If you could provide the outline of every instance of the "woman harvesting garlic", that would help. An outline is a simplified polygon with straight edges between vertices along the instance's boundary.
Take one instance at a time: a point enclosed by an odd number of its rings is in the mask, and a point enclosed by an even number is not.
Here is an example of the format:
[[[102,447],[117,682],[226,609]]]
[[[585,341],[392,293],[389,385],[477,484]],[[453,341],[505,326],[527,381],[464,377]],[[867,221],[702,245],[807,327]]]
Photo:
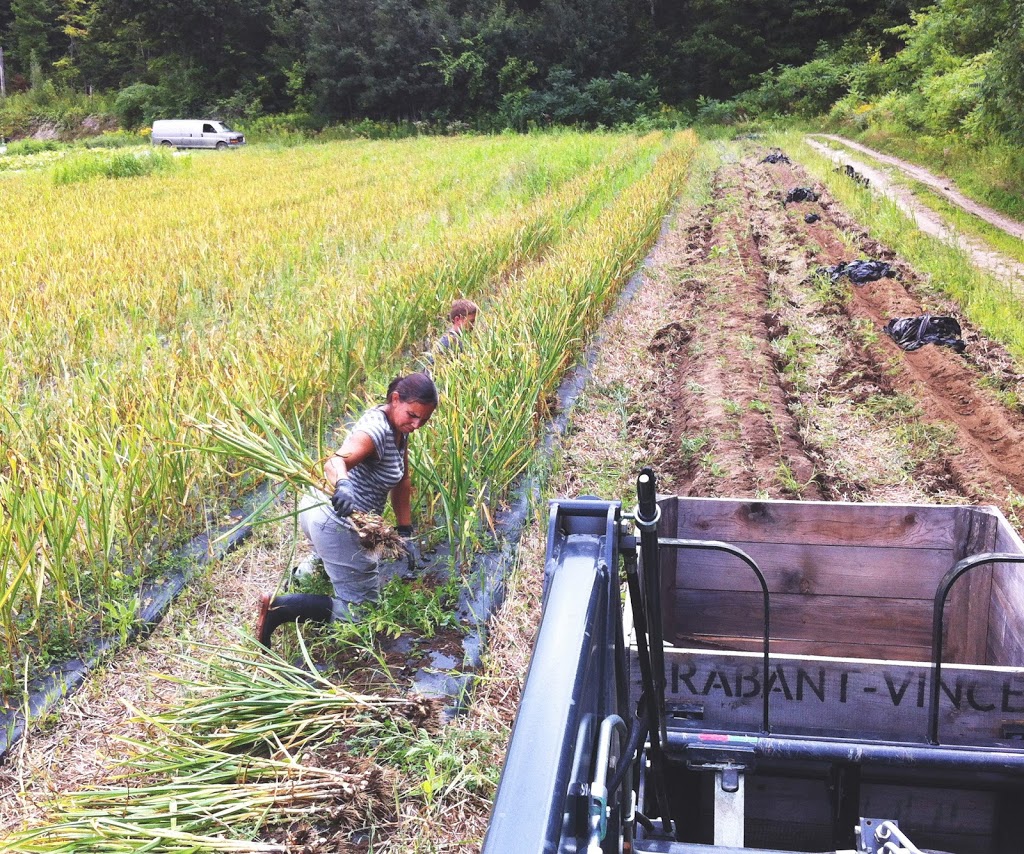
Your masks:
[[[325,478],[334,491],[329,501],[326,494],[312,491],[301,498],[298,523],[311,542],[334,588],[334,595],[292,594],[274,597],[267,593],[261,594],[255,636],[268,647],[272,633],[280,624],[297,620],[321,622],[353,619],[352,606],[377,600],[380,585],[379,558],[362,548],[358,532],[349,518],[355,511],[382,514],[389,495],[399,534],[409,538],[412,533],[410,471],[408,461],[408,436],[428,422],[437,405],[438,395],[433,381],[424,373],[415,373],[396,379],[389,385],[385,403],[367,410],[356,423],[338,451],[324,465]]]

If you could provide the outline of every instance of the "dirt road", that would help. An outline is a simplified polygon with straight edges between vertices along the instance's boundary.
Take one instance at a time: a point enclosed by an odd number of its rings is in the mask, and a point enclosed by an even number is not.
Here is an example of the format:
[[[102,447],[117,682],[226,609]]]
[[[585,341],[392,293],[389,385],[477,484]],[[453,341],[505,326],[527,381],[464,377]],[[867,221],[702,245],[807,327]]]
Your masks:
[[[1019,292],[1024,293],[1024,264],[990,248],[981,241],[954,229],[939,215],[920,202],[908,188],[894,181],[890,174],[870,161],[851,156],[848,152],[829,147],[818,140],[823,139],[843,144],[895,169],[904,176],[920,182],[934,189],[955,205],[1017,238],[1024,238],[1024,224],[1011,219],[966,197],[945,180],[920,167],[838,136],[826,135],[815,135],[807,138],[808,145],[841,166],[849,166],[869,181],[874,191],[892,200],[898,208],[913,220],[921,231],[953,245],[969,255],[977,266],[990,271],[1003,280],[1013,284]]]
[[[946,178],[938,176],[924,168],[905,160],[883,153],[841,136],[828,134],[813,134],[815,138],[829,140],[864,154],[877,161],[894,167],[911,178],[933,189],[957,206],[1019,239],[1024,239],[1024,223],[1012,219],[964,195]]]

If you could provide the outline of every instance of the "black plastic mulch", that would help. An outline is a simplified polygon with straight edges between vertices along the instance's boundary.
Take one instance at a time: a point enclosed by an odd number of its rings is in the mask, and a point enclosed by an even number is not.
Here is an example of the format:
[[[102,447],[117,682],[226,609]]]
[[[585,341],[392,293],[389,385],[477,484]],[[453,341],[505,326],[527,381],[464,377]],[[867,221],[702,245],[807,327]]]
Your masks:
[[[819,200],[819,194],[811,188],[803,187],[796,187],[788,191],[784,199],[784,204],[812,201],[813,202]]]
[[[867,188],[870,184],[869,179],[858,172],[855,169],[852,165],[848,164],[836,168],[835,171],[845,175],[864,187]]]
[[[965,351],[967,345],[962,339],[962,332],[960,324],[955,318],[948,316],[935,316],[925,314],[917,317],[894,318],[883,327],[883,331],[890,337],[905,351],[913,351],[927,344],[932,344],[949,347],[959,354]]]
[[[818,273],[828,274],[833,282],[838,281],[841,277],[846,276],[856,285],[863,285],[880,279],[884,277],[895,277],[896,273],[890,264],[876,260],[865,260],[861,259],[838,265],[818,268]]]

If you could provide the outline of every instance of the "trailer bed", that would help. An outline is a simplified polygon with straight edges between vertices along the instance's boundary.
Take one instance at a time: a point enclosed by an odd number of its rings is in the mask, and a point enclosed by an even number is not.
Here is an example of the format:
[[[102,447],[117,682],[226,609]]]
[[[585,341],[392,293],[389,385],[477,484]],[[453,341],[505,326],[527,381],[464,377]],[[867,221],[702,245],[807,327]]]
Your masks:
[[[925,844],[961,854],[1017,850],[1010,840],[1019,832],[1020,762],[1024,744],[1024,565],[998,561],[973,567],[950,586],[942,611],[942,631],[936,635],[936,593],[954,565],[985,552],[1024,556],[1024,544],[997,508],[670,498],[659,499],[660,595],[665,682],[664,713],[674,792],[701,820],[690,825],[690,842],[715,841],[715,777],[700,771],[709,750],[721,761],[732,746],[759,743],[759,758],[746,768],[742,831],[736,833],[747,845],[798,851],[823,850],[834,840],[836,769],[846,767],[858,814],[895,817]],[[642,690],[635,634],[628,625],[631,702],[638,701]],[[730,551],[706,547],[709,540],[722,541],[748,555],[762,572],[768,596],[750,566]],[[932,697],[937,643],[942,648],[937,704]],[[765,657],[765,598],[771,633]]]
[[[484,848],[485,854],[548,852],[703,854],[754,852],[938,851],[959,854],[1021,854],[1024,822],[1024,543],[996,508],[864,504],[657,497],[654,473],[646,468],[637,476],[637,510],[591,497],[551,501],[542,617]]]
[[[660,538],[719,540],[744,550],[763,571],[770,596],[770,698],[772,731],[925,741],[935,593],[944,575],[960,560],[978,553],[1024,553],[1024,543],[996,508],[706,499],[661,498]],[[705,725],[745,732],[758,726],[764,617],[762,591],[751,569],[728,553],[665,547],[661,553],[661,597],[668,704],[703,707]],[[944,613],[940,724],[944,743],[1024,747],[1024,570],[997,563],[972,569],[951,587]],[[635,695],[639,687],[634,638],[631,670]]]

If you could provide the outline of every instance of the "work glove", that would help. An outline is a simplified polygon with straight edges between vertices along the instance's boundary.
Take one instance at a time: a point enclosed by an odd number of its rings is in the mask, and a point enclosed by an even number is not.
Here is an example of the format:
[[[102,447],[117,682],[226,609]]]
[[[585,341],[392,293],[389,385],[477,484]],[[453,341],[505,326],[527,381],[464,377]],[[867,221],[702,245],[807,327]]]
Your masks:
[[[348,493],[344,479],[336,487],[333,495],[331,499],[331,505],[335,513],[340,517],[347,517],[357,508]]]
[[[407,557],[408,569],[410,573],[415,572],[418,563],[420,559],[418,544],[413,535],[413,529],[412,525],[399,525],[396,529],[399,535],[402,537]]]

